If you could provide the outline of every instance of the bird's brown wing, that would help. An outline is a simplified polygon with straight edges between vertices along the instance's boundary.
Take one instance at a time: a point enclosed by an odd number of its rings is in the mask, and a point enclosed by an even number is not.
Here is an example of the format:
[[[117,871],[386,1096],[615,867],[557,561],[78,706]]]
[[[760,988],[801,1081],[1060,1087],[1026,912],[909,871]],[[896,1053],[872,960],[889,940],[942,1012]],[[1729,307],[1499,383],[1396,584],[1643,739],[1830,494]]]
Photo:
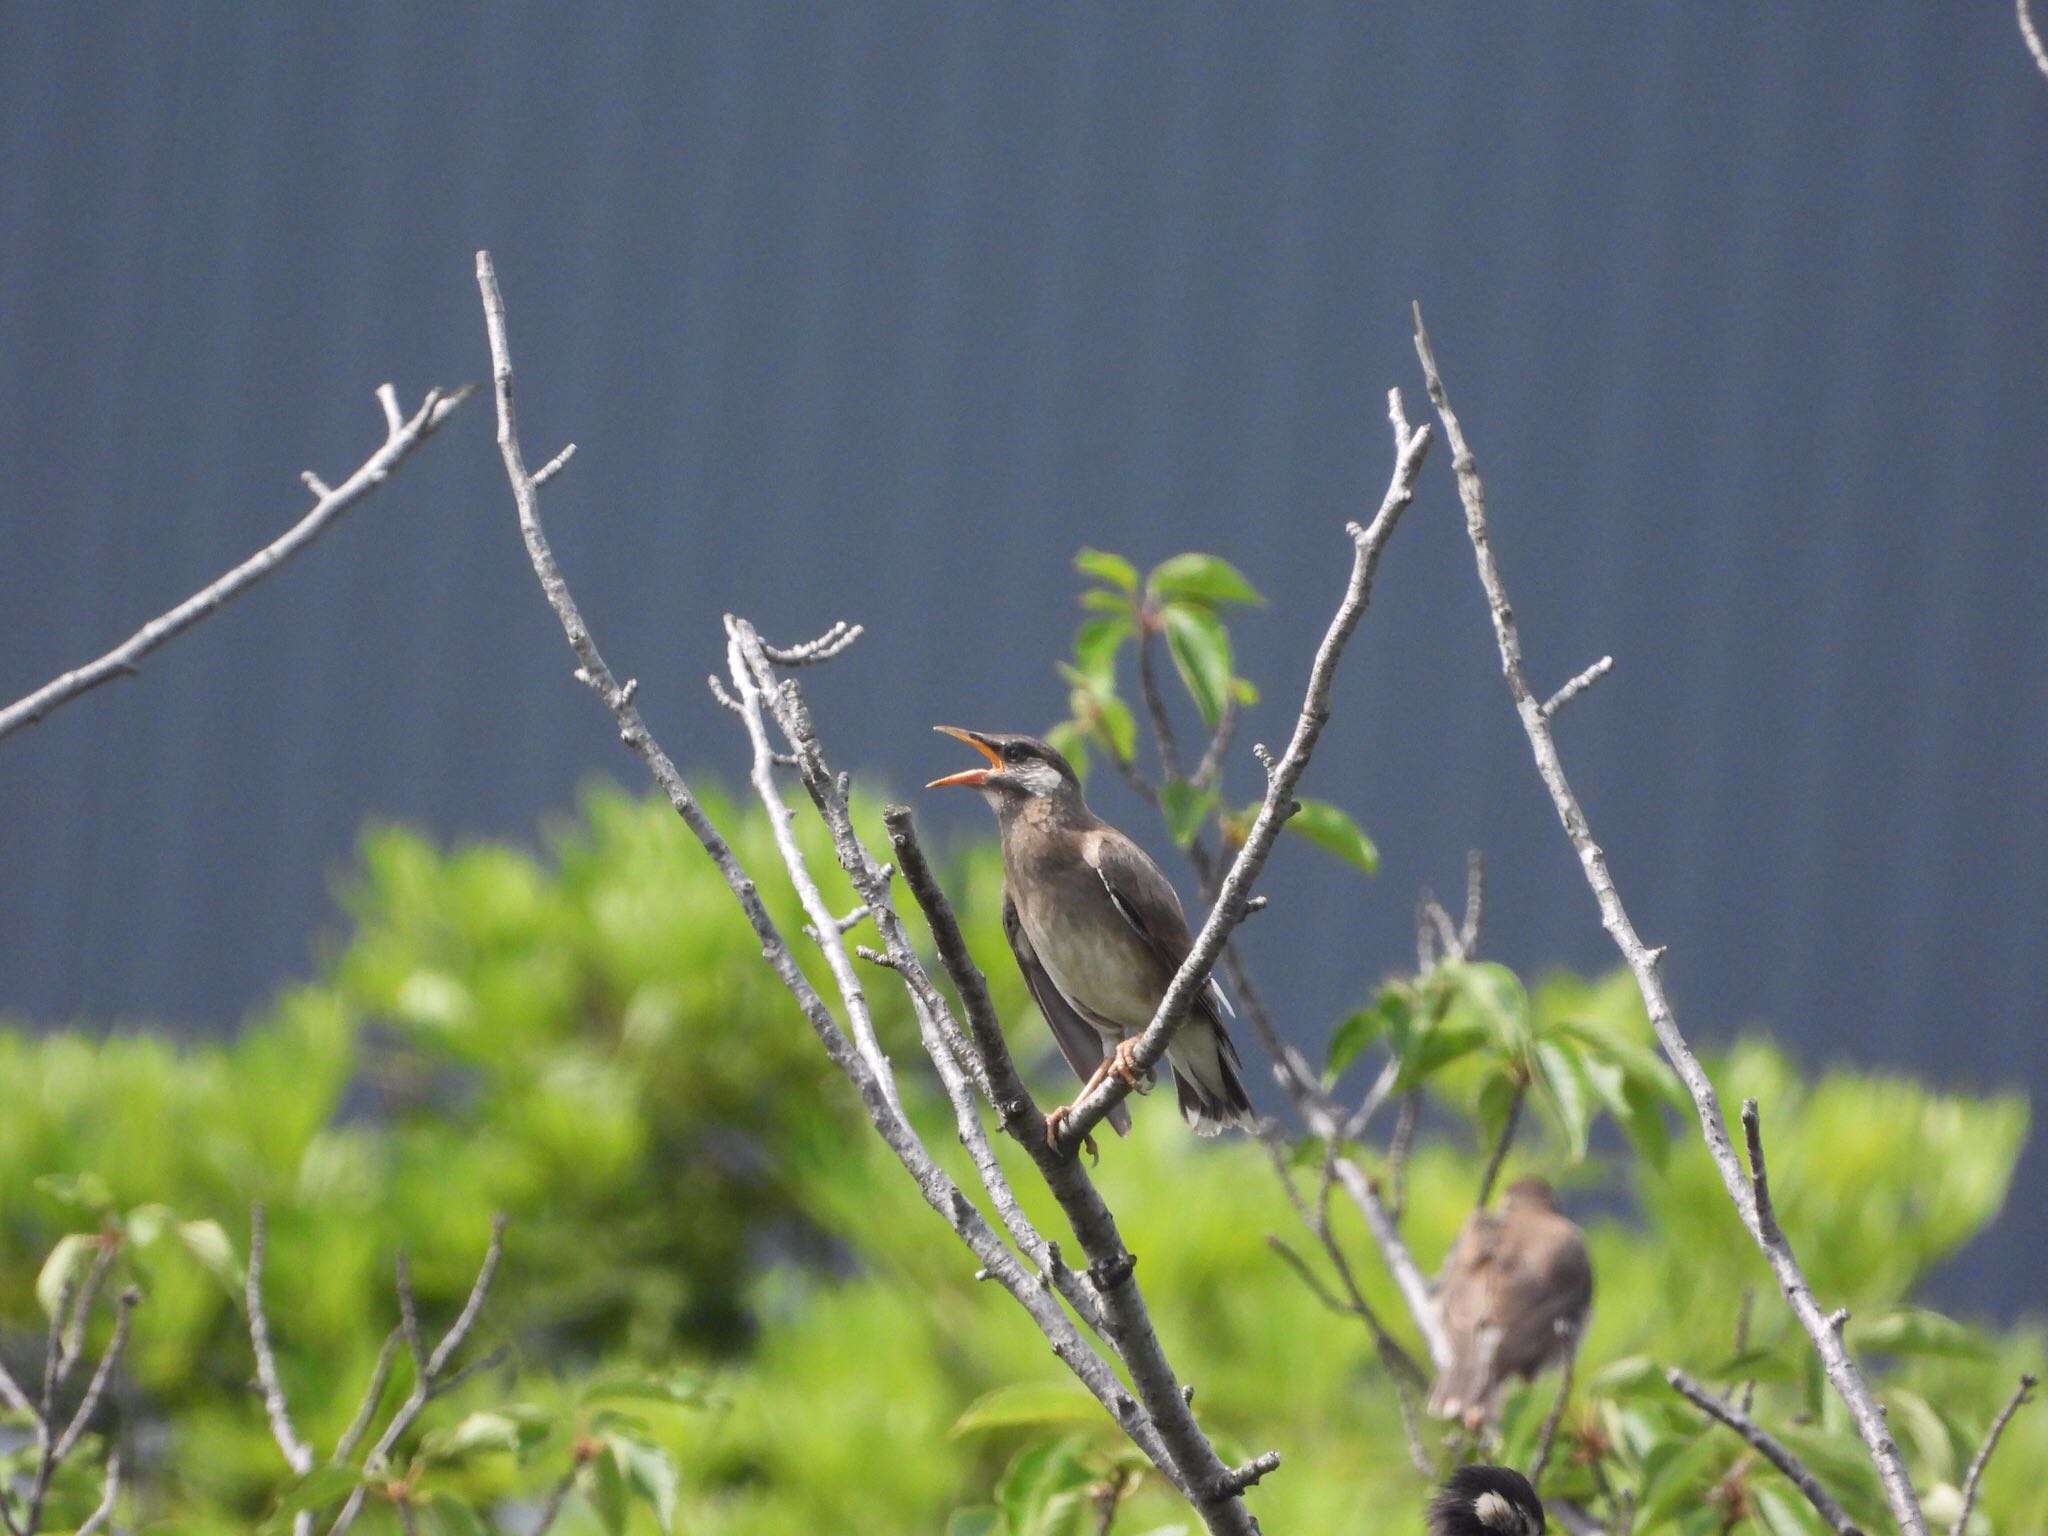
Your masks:
[[[1185,961],[1194,944],[1175,887],[1149,856],[1125,835],[1107,826],[1100,829],[1092,861],[1117,911],[1143,939],[1170,978]],[[1223,1025],[1224,1016],[1231,1011],[1213,975],[1196,1001],[1194,1011],[1204,1014],[1216,1025],[1232,1067],[1242,1065]]]
[[[1105,1057],[1102,1036],[1071,1007],[1034,953],[1012,901],[1006,891],[1002,914],[1003,930],[1034,1001],[1048,1025],[1062,1055],[1080,1080],[1087,1082]],[[1127,1105],[1120,1102],[1111,1109],[1106,1119],[1120,1135],[1129,1133],[1131,1121]]]
[[[1213,1136],[1229,1125],[1253,1130],[1257,1118],[1243,1081],[1241,1059],[1223,1021],[1230,1007],[1217,981],[1211,976],[1190,1011],[1190,1024],[1167,1049],[1181,1114],[1198,1135]],[[1137,845],[1112,828],[1100,827],[1089,856],[1116,911],[1144,942],[1160,965],[1162,988],[1185,961],[1194,944],[1172,883]]]
[[[1495,1214],[1481,1211],[1469,1218],[1447,1258],[1434,1301],[1452,1356],[1433,1389],[1428,1409],[1437,1416],[1459,1418],[1488,1404],[1500,1377],[1496,1367],[1502,1334],[1496,1316],[1499,1287],[1498,1247],[1501,1222]]]
[[[1583,1326],[1591,1298],[1592,1276],[1583,1240],[1576,1227],[1562,1216],[1545,1214],[1523,1222],[1513,1220],[1494,1288],[1495,1315],[1503,1329],[1495,1365],[1502,1378],[1512,1373],[1532,1375],[1559,1357]]]

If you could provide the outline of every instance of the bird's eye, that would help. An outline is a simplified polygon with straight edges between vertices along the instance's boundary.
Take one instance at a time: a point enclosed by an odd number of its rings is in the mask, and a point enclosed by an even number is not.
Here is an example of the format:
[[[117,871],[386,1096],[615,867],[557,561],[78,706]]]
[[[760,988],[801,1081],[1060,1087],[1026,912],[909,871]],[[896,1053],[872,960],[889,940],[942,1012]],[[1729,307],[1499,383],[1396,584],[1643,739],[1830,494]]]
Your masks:
[[[1007,762],[1013,763],[1020,760],[1021,754],[1016,744],[1012,743],[1004,746],[1001,750],[1001,756]]]

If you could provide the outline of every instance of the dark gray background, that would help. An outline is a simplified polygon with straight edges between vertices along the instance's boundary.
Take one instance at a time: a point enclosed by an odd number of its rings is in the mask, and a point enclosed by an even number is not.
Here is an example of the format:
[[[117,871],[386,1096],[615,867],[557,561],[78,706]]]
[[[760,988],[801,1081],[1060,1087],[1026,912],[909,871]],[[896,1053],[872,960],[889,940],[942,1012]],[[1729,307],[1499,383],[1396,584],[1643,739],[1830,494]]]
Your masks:
[[[2048,95],[2001,2],[1936,6],[1176,8],[5,5],[0,25],[0,697],[93,654],[269,537],[304,505],[296,473],[352,467],[381,430],[370,392],[485,376],[471,253],[494,249],[510,300],[531,449],[583,448],[550,500],[556,543],[616,666],[640,676],[649,718],[693,770],[733,777],[740,745],[703,693],[726,608],[792,639],[845,615],[871,633],[814,691],[838,757],[900,787],[959,765],[931,721],[1041,727],[1061,708],[1051,662],[1072,631],[1073,547],[1226,553],[1277,601],[1237,627],[1247,669],[1268,693],[1244,740],[1279,737],[1344,571],[1343,520],[1377,500],[1389,461],[1383,390],[1417,385],[1405,306],[1420,296],[1483,463],[1536,677],[1554,684],[1607,650],[1619,668],[1562,726],[1568,764],[1698,1041],[1767,1022],[1811,1059],[1909,1068],[1961,1086],[2041,1083],[2048,980],[2048,673],[2043,638]],[[481,402],[319,548],[147,668],[0,748],[0,1008],[37,1020],[231,1031],[339,930],[331,889],[366,817],[525,840],[594,772],[638,782],[582,689],[523,561]],[[1373,883],[1296,848],[1250,943],[1304,1037],[1407,956],[1417,886],[1456,887],[1468,844],[1491,855],[1490,949],[1520,967],[1613,962],[1507,704],[1442,456],[1389,557],[1310,788],[1358,808],[1386,856]],[[2035,1307],[2048,1221],[2039,1151],[2001,1228],[1944,1287],[1965,1306]],[[932,818],[980,831],[980,807],[932,799]]]

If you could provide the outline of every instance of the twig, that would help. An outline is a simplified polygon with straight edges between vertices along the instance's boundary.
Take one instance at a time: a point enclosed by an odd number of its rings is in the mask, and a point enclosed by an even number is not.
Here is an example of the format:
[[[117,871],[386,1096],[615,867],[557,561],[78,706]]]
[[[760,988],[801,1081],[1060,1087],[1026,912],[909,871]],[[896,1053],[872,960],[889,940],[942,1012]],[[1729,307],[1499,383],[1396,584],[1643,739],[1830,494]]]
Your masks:
[[[1734,1358],[1739,1361],[1748,1351],[1756,1292],[1754,1286],[1746,1285],[1742,1289],[1734,1335]],[[1749,1377],[1742,1380],[1737,1388],[1734,1399],[1738,1407],[1746,1414],[1752,1408],[1756,1379]]]
[[[501,1213],[493,1216],[490,1237],[483,1260],[464,1306],[427,1361],[424,1372],[431,1377],[439,1377],[454,1354],[464,1343],[476,1324],[502,1259],[504,1233],[508,1219]]]
[[[1505,1119],[1482,1176],[1476,1200],[1477,1208],[1483,1210],[1489,1204],[1496,1181],[1514,1140],[1530,1084],[1528,1073],[1517,1069],[1514,1078],[1514,1084]]]
[[[1085,1258],[1101,1332],[1124,1364],[1137,1398],[1118,1390],[1105,1403],[1153,1460],[1213,1531],[1251,1532],[1257,1526],[1226,1483],[1227,1471],[1194,1418],[1153,1326],[1115,1218],[1078,1161],[1047,1146],[1042,1116],[1005,1113],[1005,1130],[1031,1155],[1070,1223]],[[771,821],[785,865],[813,922],[827,911],[787,825],[786,812],[765,773],[762,756],[769,746],[760,712],[767,709],[798,759],[802,780],[832,837],[836,857],[870,910],[893,966],[911,990],[927,1048],[955,1110],[956,1126],[999,1209],[1015,1202],[980,1128],[971,1094],[953,1063],[958,1026],[918,960],[878,864],[862,845],[852,825],[845,780],[828,767],[802,692],[792,680],[777,681],[749,626],[729,618],[732,683],[747,712],[746,725],[755,750],[753,782]],[[991,1013],[974,1025],[990,1103],[1014,1106],[1030,1102]],[[896,815],[890,830],[905,872],[920,862],[907,816]],[[859,1043],[867,1032],[865,998],[835,974]],[[895,1090],[886,1058],[862,1049],[892,1108]],[[914,892],[921,901],[944,901],[934,881]],[[896,1108],[897,1134],[915,1146],[916,1136]],[[1027,1230],[1019,1241],[1028,1254],[1041,1239]],[[954,982],[965,998],[976,985],[958,974]],[[1058,1286],[1058,1269],[1049,1265],[1046,1285]],[[955,1192],[956,1207],[972,1208]]]
[[[839,621],[822,635],[811,641],[790,647],[773,647],[764,642],[762,648],[769,661],[778,666],[797,667],[818,664],[836,658],[855,642],[864,631],[860,625]]]
[[[71,1418],[46,1459],[52,1469],[67,1458],[84,1432],[125,1350],[132,1311],[142,1300],[140,1291],[130,1288],[119,1296],[113,1335]]]
[[[760,943],[764,958],[795,1001],[833,1063],[852,1082],[872,1125],[915,1181],[921,1195],[970,1249],[978,1266],[1024,1307],[1056,1352],[1145,1454],[1195,1505],[1211,1531],[1247,1533],[1257,1529],[1238,1499],[1216,1497],[1220,1478],[1198,1483],[1196,1475],[1211,1467],[1224,1471],[1173,1389],[1193,1442],[1184,1441],[1180,1422],[1170,1439],[1083,1337],[1062,1306],[1052,1281],[1025,1270],[956,1183],[934,1162],[896,1105],[886,1057],[872,1058],[843,1032],[828,1005],[800,968],[744,868],[613,678],[554,559],[540,520],[537,496],[520,447],[513,404],[514,386],[503,304],[488,253],[478,253],[477,273],[491,346],[498,412],[498,439],[530,561],[578,661],[578,673],[612,715],[621,739],[641,760],[729,886]],[[900,929],[884,883],[879,893],[863,891],[886,943],[894,944],[890,926]],[[949,1075],[946,1050],[932,1053],[960,1122],[973,1117],[960,1111],[965,1080]],[[805,775],[814,795],[837,796],[837,784],[817,765]],[[879,867],[862,856],[853,863],[866,885]],[[1147,1358],[1127,1329],[1114,1345]],[[768,705],[793,707],[793,695],[779,687]],[[738,699],[754,736],[759,712]],[[1155,1353],[1158,1345],[1146,1321],[1141,1328]],[[919,1007],[921,1029],[931,1020],[930,1009]],[[821,909],[811,917],[822,924],[831,914]],[[1134,1386],[1145,1380],[1133,1366]]]
[[[2037,1378],[2031,1374],[2022,1374],[2017,1387],[1994,1420],[1983,1442],[1970,1464],[1963,1484],[1960,1510],[1951,1528],[1951,1536],[1964,1536],[1981,1478],[2009,1422],[2021,1407],[2028,1402],[2037,1383]]]
[[[491,1235],[469,1295],[457,1318],[429,1352],[420,1332],[408,1268],[401,1254],[396,1263],[396,1287],[402,1320],[402,1332],[416,1362],[416,1376],[412,1387],[364,1458],[364,1472],[379,1470],[430,1402],[459,1384],[467,1372],[444,1378],[443,1369],[469,1337],[479,1319],[502,1257],[506,1218],[501,1214],[493,1217]],[[341,1536],[357,1518],[367,1495],[368,1483],[357,1483],[328,1529],[328,1536]],[[384,1359],[380,1358],[379,1369],[389,1369]],[[359,1436],[353,1425],[349,1436]]]
[[[1149,599],[1141,603],[1137,618],[1137,667],[1141,696],[1153,729],[1161,761],[1162,777],[1169,782],[1182,777],[1177,741],[1158,678],[1156,658],[1157,638],[1160,631],[1158,615],[1154,605]]]
[[[1423,1096],[1419,1084],[1402,1093],[1395,1127],[1390,1138],[1384,1173],[1390,1190],[1387,1209],[1390,1220],[1398,1225],[1405,1211],[1406,1177],[1408,1162],[1419,1126]]]
[[[1418,950],[1418,971],[1425,974],[1434,969],[1438,962],[1438,951],[1440,946],[1443,960],[1454,961],[1460,959],[1458,930],[1446,910],[1429,891],[1425,890],[1417,904]]]
[[[1682,1370],[1672,1369],[1665,1374],[1670,1385],[1703,1412],[1732,1430],[1767,1459],[1796,1486],[1836,1536],[1861,1536],[1860,1530],[1819,1480],[1786,1446],[1733,1405],[1717,1397]]]
[[[1355,1317],[1359,1315],[1350,1303],[1340,1299],[1332,1292],[1299,1252],[1279,1235],[1268,1233],[1267,1244],[1305,1286],[1316,1300],[1328,1310],[1339,1315]]]
[[[115,677],[136,675],[140,660],[242,593],[312,542],[338,517],[383,482],[474,390],[470,385],[449,393],[431,388],[411,418],[400,419],[390,385],[381,386],[378,399],[386,406],[388,431],[385,442],[338,486],[328,488],[313,481],[317,503],[289,530],[171,610],[151,620],[113,650],[59,676],[0,711],[0,740]]]
[[[40,1529],[45,1502],[55,1474],[77,1446],[98,1407],[127,1347],[131,1313],[142,1297],[133,1287],[120,1294],[113,1333],[75,1409],[59,1429],[56,1394],[79,1355],[75,1346],[67,1351],[65,1341],[76,1330],[81,1336],[86,1322],[82,1314],[95,1298],[105,1266],[96,1264],[83,1283],[66,1287],[52,1313],[39,1400],[32,1401],[4,1366],[0,1364],[0,1399],[29,1418],[36,1451],[19,1520],[14,1515],[8,1488],[0,1481],[0,1521],[13,1536],[34,1536]]]
[[[1560,688],[1539,709],[1546,721],[1552,718],[1581,694],[1606,675],[1613,667],[1613,656],[1607,655],[1590,665]]]
[[[1241,717],[1241,706],[1233,693],[1226,698],[1214,733],[1190,781],[1193,788],[1204,791],[1214,788],[1220,776],[1226,756]]]
[[[372,1424],[389,1380],[402,1339],[402,1331],[395,1328],[387,1334],[375,1363],[356,1415],[338,1440],[333,1458],[336,1463],[348,1463]]]
[[[1369,525],[1350,524],[1354,560],[1345,593],[1314,658],[1302,708],[1287,748],[1270,771],[1267,790],[1250,831],[1221,883],[1212,909],[1130,1058],[1135,1077],[1141,1077],[1159,1062],[1236,926],[1244,919],[1246,903],[1285,822],[1297,810],[1294,793],[1330,713],[1330,696],[1338,663],[1367,606],[1382,553],[1409,501],[1430,441],[1427,426],[1408,428],[1397,390],[1389,396],[1397,446],[1395,470],[1379,510]],[[1061,1135],[1061,1147],[1071,1155],[1096,1124],[1131,1092],[1131,1081],[1107,1075],[1101,1084],[1077,1100]]]
[[[1468,961],[1477,951],[1484,913],[1486,884],[1483,858],[1479,849],[1471,849],[1467,856],[1467,888],[1465,908],[1459,932],[1459,958]]]
[[[113,1516],[121,1485],[121,1457],[117,1448],[108,1455],[104,1478],[102,1500],[89,1517],[78,1528],[75,1536],[93,1536],[107,1526]]]
[[[110,1233],[103,1233],[98,1240],[97,1253],[83,1280],[60,1307],[58,1317],[53,1319],[52,1340],[57,1346],[54,1361],[50,1361],[50,1396],[68,1380],[82,1354],[87,1321],[98,1295],[119,1251],[119,1239]],[[68,1312],[68,1321],[61,1326],[55,1326]]]
[[[1559,1385],[1552,1405],[1539,1431],[1536,1446],[1526,1475],[1531,1485],[1540,1492],[1543,1477],[1552,1454],[1555,1438],[1565,1412],[1574,1379],[1579,1340],[1574,1339],[1561,1368]]]
[[[1310,1205],[1302,1197],[1286,1167],[1284,1149],[1277,1137],[1263,1141],[1292,1207],[1305,1227],[1315,1236],[1329,1258],[1346,1298],[1342,1309],[1364,1322],[1383,1361],[1396,1375],[1414,1385],[1427,1384],[1422,1371],[1393,1338],[1365,1298],[1346,1257],[1329,1224],[1326,1204]],[[1270,1237],[1269,1242],[1289,1256],[1294,1257],[1285,1245]]]
[[[565,467],[576,451],[576,444],[572,442],[567,444],[533,476],[534,484],[538,487],[546,484]]]
[[[1280,1033],[1237,947],[1224,943],[1220,963],[1276,1073],[1309,1134],[1321,1138],[1332,1151],[1361,1135],[1391,1092],[1399,1066],[1389,1063],[1356,1111],[1345,1115],[1322,1089],[1315,1070]],[[1449,1361],[1449,1345],[1430,1299],[1428,1285],[1372,1183],[1350,1159],[1334,1155],[1326,1161],[1326,1176],[1333,1177],[1357,1206],[1438,1369]],[[1395,468],[1376,526],[1392,507],[1412,496],[1413,484],[1430,441],[1425,429],[1410,428],[1398,390],[1389,392],[1389,419],[1396,450]],[[1199,837],[1187,850],[1205,899],[1216,906],[1224,888],[1220,869]],[[1281,765],[1262,744],[1252,750],[1266,771],[1270,788]],[[1479,908],[1468,878],[1467,918],[1476,933]],[[1157,792],[1134,774],[1127,774],[1145,797],[1157,805]]]
[[[258,1202],[251,1207],[251,1234],[245,1289],[249,1328],[259,1384],[273,1435],[290,1470],[300,1478],[309,1473],[315,1464],[315,1453],[294,1428],[275,1359],[263,1297],[262,1282],[266,1251],[265,1208]]]
[[[1413,1393],[1428,1383],[1419,1367],[1391,1335],[1367,1300],[1328,1219],[1328,1202],[1333,1158],[1326,1156],[1319,1198],[1313,1208],[1303,1200],[1285,1163],[1285,1152],[1279,1137],[1262,1137],[1276,1174],[1297,1216],[1323,1249],[1344,1292],[1343,1300],[1329,1293],[1301,1256],[1276,1236],[1269,1235],[1268,1242],[1327,1308],[1358,1318],[1367,1329],[1383,1367],[1387,1370],[1394,1390],[1411,1463],[1426,1477],[1434,1466],[1422,1439]]]
[[[571,1466],[549,1493],[528,1536],[547,1536],[558,1518],[586,1462],[585,1457],[572,1455]]]
[[[2029,0],[2015,0],[2017,21],[2024,40],[2037,66],[2044,76],[2048,78],[2048,48],[2032,17]]]
[[[1664,1052],[1694,1101],[1706,1145],[1737,1211],[1766,1256],[1785,1297],[1811,1339],[1832,1386],[1844,1402],[1874,1462],[1890,1508],[1905,1536],[1927,1536],[1926,1524],[1903,1460],[1867,1383],[1816,1302],[1795,1255],[1773,1221],[1767,1229],[1749,1183],[1731,1145],[1715,1090],[1680,1030],[1659,972],[1663,951],[1644,945],[1632,924],[1584,812],[1565,775],[1548,720],[1528,685],[1516,621],[1490,542],[1484,489],[1469,445],[1449,401],[1417,305],[1415,312],[1417,353],[1449,445],[1479,577],[1486,594],[1506,682],[1543,781],[1597,901],[1604,927],[1629,965]]]

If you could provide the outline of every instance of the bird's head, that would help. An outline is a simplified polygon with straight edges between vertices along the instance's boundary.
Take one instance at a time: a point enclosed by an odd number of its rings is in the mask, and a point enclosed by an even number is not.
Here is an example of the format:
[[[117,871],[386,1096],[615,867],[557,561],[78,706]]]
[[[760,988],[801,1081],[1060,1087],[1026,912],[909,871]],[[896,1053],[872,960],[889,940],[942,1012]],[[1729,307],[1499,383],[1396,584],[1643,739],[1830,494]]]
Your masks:
[[[1502,1208],[1504,1212],[1529,1211],[1556,1214],[1558,1210],[1555,1192],[1552,1186],[1542,1178],[1532,1176],[1520,1179],[1508,1187],[1502,1198]]]
[[[987,759],[988,766],[966,770],[934,780],[927,787],[959,786],[977,788],[1000,817],[1013,814],[1029,801],[1043,799],[1080,801],[1080,781],[1066,758],[1044,741],[1027,735],[986,733],[943,725],[935,729],[970,744]]]
[[[1461,1467],[1445,1482],[1428,1510],[1427,1536],[1542,1536],[1546,1529],[1545,1510],[1534,1488],[1520,1472],[1501,1466],[1475,1464]]]

